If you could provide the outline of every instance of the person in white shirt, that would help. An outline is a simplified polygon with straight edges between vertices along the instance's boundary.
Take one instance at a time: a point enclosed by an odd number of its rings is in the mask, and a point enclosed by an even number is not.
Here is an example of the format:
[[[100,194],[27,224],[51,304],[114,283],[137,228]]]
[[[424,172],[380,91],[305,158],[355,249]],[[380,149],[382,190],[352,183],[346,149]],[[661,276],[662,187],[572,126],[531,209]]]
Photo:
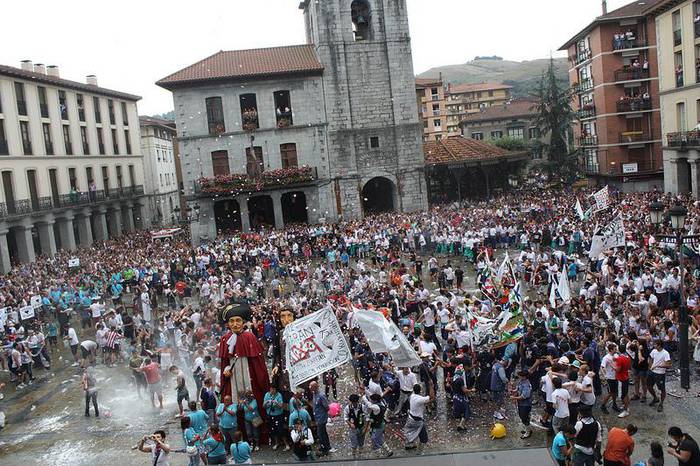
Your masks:
[[[663,341],[659,339],[654,342],[654,348],[651,352],[649,358],[649,363],[650,371],[648,375],[648,389],[653,397],[650,407],[658,403],[657,411],[662,413],[664,403],[666,396],[665,380],[666,376],[666,370],[672,366],[670,355],[663,347]],[[660,402],[655,391],[655,386],[660,390]]]
[[[616,401],[618,393],[618,383],[616,377],[615,357],[617,356],[617,346],[613,343],[609,343],[607,346],[607,354],[602,358],[601,365],[602,376],[607,380],[608,392],[603,399],[601,405],[601,412],[608,414],[607,402],[612,399],[612,406],[615,411],[619,412],[621,411],[617,406]]]
[[[417,447],[416,440],[420,441],[420,450],[422,451],[423,447],[428,441],[428,434],[424,418],[425,406],[435,398],[435,394],[431,391],[429,396],[421,395],[421,384],[416,384],[413,388],[413,392],[409,399],[409,413],[405,426],[404,424],[405,447],[408,451]]]
[[[413,392],[413,388],[418,382],[417,376],[409,367],[405,367],[396,373],[397,378],[399,382],[399,386],[400,392],[398,402],[392,415],[396,416],[400,414],[405,404],[409,399]]]
[[[554,386],[554,390],[552,394],[553,406],[555,410],[553,419],[552,420],[552,427],[556,435],[564,426],[568,424],[570,413],[568,404],[571,397],[569,391],[565,388],[562,387],[562,380],[558,377],[552,377],[552,385]]]
[[[71,352],[74,358],[74,362],[72,365],[73,367],[78,366],[79,362],[77,352],[79,344],[79,340],[75,329],[71,326],[68,330],[67,335],[63,339],[68,341],[70,346]]]

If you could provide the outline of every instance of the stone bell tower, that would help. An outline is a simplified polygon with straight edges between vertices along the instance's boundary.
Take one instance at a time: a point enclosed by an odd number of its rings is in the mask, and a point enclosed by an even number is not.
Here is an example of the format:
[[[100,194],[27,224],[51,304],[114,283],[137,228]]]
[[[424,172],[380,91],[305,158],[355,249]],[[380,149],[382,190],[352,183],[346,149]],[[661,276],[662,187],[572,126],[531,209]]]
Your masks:
[[[423,171],[422,128],[418,115],[406,0],[304,0],[299,7],[304,11],[307,42],[313,44],[323,67],[324,98],[327,118],[328,153],[337,212],[346,219],[357,218],[372,212],[393,211],[408,212],[427,209],[427,189]]]

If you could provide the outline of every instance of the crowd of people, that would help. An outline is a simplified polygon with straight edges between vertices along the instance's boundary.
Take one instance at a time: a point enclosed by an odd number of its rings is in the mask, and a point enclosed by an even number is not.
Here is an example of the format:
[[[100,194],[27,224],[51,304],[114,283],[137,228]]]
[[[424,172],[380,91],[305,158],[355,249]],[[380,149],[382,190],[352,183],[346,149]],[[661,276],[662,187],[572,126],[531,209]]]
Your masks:
[[[0,328],[5,354],[0,363],[11,371],[16,391],[33,383],[37,371],[50,368],[63,342],[84,374],[85,416],[100,415],[94,364],[122,367],[140,395],[145,394],[154,409],[163,409],[163,398],[176,398],[181,431],[175,433],[160,429],[141,439],[137,448],[150,454],[153,464],[166,465],[173,450],[186,454],[189,464],[251,463],[256,451],[268,447],[301,462],[335,454],[326,426],[335,417],[344,424],[353,457],[394,455],[384,435],[387,423],[401,424],[404,448],[422,454],[431,439],[426,420],[437,415],[438,397],[446,399],[458,431],[467,427],[473,416],[473,403],[490,407],[497,422],[506,423],[509,404],[518,414],[522,439],[532,436],[532,426],[553,434],[552,455],[560,464],[591,465],[599,458],[610,466],[631,464],[636,424],[605,433],[600,421],[613,419],[609,408],[621,419],[654,416],[666,409],[666,381],[678,358],[680,286],[683,280],[693,342],[700,337],[698,252],[687,248],[685,275],[681,275],[675,248],[659,239],[671,225],[651,226],[647,207],[653,201],[688,207],[687,229],[699,232],[700,205],[689,197],[647,193],[610,193],[610,206],[587,219],[574,210],[576,199],[586,203],[590,193],[525,187],[489,200],[434,207],[429,212],[379,215],[330,225],[290,226],[283,230],[220,235],[215,241],[191,249],[186,237],[154,241],[145,232],[19,265],[0,279]],[[296,387],[290,387],[282,332],[291,322],[321,309],[331,309],[342,327],[352,354],[352,365],[334,369]],[[485,289],[506,250],[512,259],[513,279],[521,288],[522,333],[501,345],[484,345],[472,338],[473,316],[494,318],[504,312],[511,283]],[[396,367],[389,353],[374,353],[354,320],[355,313],[380,311],[398,326],[422,362],[414,367]],[[619,214],[625,223],[626,245],[592,258],[587,257],[596,224],[603,225]],[[698,444],[678,427],[670,426],[668,453],[685,465],[700,465]],[[551,298],[551,288],[563,273],[573,285],[571,299]],[[647,466],[664,464],[660,444],[653,443]],[[337,389],[340,372],[351,375],[352,384]],[[35,315],[23,320],[19,310],[33,305]],[[700,364],[700,344],[691,355]],[[78,258],[80,266],[68,267],[68,261]]]

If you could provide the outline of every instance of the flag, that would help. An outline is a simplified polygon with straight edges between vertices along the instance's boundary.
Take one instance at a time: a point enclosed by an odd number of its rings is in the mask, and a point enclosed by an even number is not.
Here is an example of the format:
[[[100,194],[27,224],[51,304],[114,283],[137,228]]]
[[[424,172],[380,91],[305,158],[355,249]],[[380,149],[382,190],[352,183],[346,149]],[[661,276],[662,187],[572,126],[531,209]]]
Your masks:
[[[510,274],[510,270],[512,270],[512,266],[510,266],[510,262],[508,252],[506,252],[503,261],[500,266],[497,272],[497,276],[498,280],[502,282],[503,280],[504,275],[509,274]]]
[[[626,244],[624,226],[621,214],[618,214],[611,222],[611,223],[602,228],[596,228],[595,232],[592,238],[591,247],[589,253],[589,257],[593,260],[597,260],[602,253],[610,249],[617,247],[624,247]]]
[[[585,220],[585,215],[581,204],[579,199],[577,198],[575,206],[575,210],[577,214],[581,220]]]
[[[355,321],[362,331],[373,353],[389,353],[394,363],[397,367],[413,367],[421,364],[420,358],[405,337],[394,323],[386,318],[380,312],[359,310],[355,314]]]
[[[566,267],[564,267],[561,272],[557,289],[558,294],[561,298],[564,303],[569,303],[571,300],[571,292],[568,279],[568,276],[566,272]]]
[[[607,185],[599,191],[590,196],[594,198],[595,204],[595,212],[597,212],[606,209],[609,205],[609,190]]]
[[[557,289],[558,285],[555,278],[552,279],[552,280],[549,297],[549,302],[552,308],[556,308]]]

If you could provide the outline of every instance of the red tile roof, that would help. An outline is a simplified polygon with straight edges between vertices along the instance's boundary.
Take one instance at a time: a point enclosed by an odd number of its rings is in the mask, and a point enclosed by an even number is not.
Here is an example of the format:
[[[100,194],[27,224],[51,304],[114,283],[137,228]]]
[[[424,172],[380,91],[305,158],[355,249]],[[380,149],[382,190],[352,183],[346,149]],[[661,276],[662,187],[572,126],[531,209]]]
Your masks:
[[[462,84],[450,85],[448,89],[448,93],[453,94],[458,94],[472,92],[485,91],[496,90],[511,89],[514,87],[498,83],[466,83]]]
[[[519,100],[503,105],[499,105],[482,108],[480,112],[469,114],[461,120],[466,123],[471,122],[487,121],[491,120],[512,119],[518,117],[534,117],[537,113],[536,107],[537,103],[533,101],[525,100]]]
[[[175,87],[184,84],[219,80],[225,80],[261,78],[283,75],[309,73],[320,73],[324,70],[315,52],[313,45],[297,45],[269,48],[231,51],[221,51],[196,63],[159,80],[156,84],[165,88]]]
[[[443,84],[440,78],[416,78],[416,87],[417,89],[436,86],[442,86]]]
[[[482,141],[460,136],[451,136],[440,141],[428,141],[423,144],[425,163],[427,165],[445,165],[475,162],[493,161],[502,159],[515,158],[526,158],[528,154],[521,152],[512,152]]]

